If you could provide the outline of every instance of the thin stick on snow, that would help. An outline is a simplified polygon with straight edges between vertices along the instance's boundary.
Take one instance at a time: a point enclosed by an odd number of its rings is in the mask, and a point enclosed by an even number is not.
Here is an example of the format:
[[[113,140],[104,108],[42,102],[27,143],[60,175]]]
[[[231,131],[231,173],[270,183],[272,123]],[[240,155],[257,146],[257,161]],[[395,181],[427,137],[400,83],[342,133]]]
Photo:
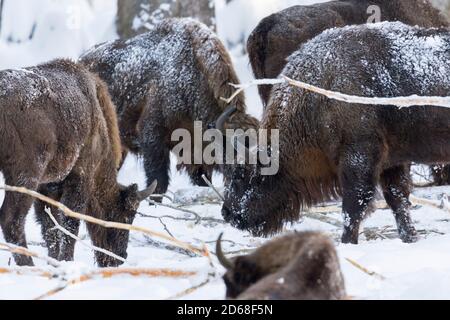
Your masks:
[[[45,256],[40,255],[26,248],[18,246],[12,244],[0,243],[0,250],[2,251],[6,251],[15,254],[27,256],[29,257],[38,259],[46,262],[51,266],[57,268],[61,267],[62,265],[60,262],[52,258]]]
[[[13,274],[21,276],[37,276],[49,279],[52,279],[55,275],[51,272],[36,268],[27,268],[23,267],[21,268],[0,268],[0,275],[3,274]]]
[[[442,210],[448,213],[450,213],[450,208],[448,204],[445,200],[445,198],[439,203],[436,201],[430,200],[423,198],[417,197],[413,195],[410,195],[410,201],[415,205],[422,205],[432,207],[436,209]]]
[[[229,99],[223,97],[220,99],[228,104],[229,104],[240,94],[244,91],[254,86],[267,85],[271,85],[280,84],[286,82],[282,79],[263,79],[259,80],[255,80],[250,82],[246,84],[234,84],[230,83],[230,86],[235,87],[233,88],[238,89]]]
[[[163,207],[178,211],[194,215],[196,223],[197,224],[199,224],[201,222],[202,218],[199,214],[191,210],[186,209],[172,205],[162,204],[164,203],[158,203],[154,201],[149,199],[149,202],[151,205]]]
[[[107,250],[90,244],[82,240],[82,239],[68,231],[68,230],[62,227],[57,221],[51,212],[51,208],[46,208],[45,211],[55,225],[55,228],[71,238],[75,240],[84,246],[91,249],[91,250],[99,252],[111,257],[124,263],[127,261],[123,258]]]
[[[369,270],[353,260],[348,258],[345,258],[349,263],[361,271],[369,275],[377,278],[381,280],[385,280],[387,279],[383,276],[375,272]]]
[[[208,277],[209,278],[200,284],[193,287],[187,289],[173,296],[166,299],[167,300],[176,300],[181,298],[187,295],[191,294],[196,291],[204,287],[210,283],[212,278]]]
[[[202,176],[202,178],[209,187],[217,194],[220,199],[224,202],[225,200],[224,196],[223,196],[206,176],[204,173]]]
[[[179,270],[161,269],[124,269],[108,268],[91,272],[74,279],[67,281],[61,285],[38,297],[34,300],[43,300],[55,295],[61,292],[70,286],[75,285],[98,278],[103,279],[108,279],[117,276],[121,276],[126,275],[136,277],[143,276],[153,278],[161,277],[168,278],[186,278],[191,277],[198,274],[195,272],[188,272]]]
[[[89,216],[75,212],[64,205],[48,197],[22,187],[2,186],[0,190],[4,190],[8,192],[15,192],[28,195],[32,197],[40,200],[61,210],[66,216],[83,221],[101,226],[110,229],[115,229],[139,232],[145,234],[163,239],[170,242],[179,247],[193,252],[201,256],[205,255],[203,251],[191,245],[161,233],[157,232],[141,227],[115,222],[109,222]]]

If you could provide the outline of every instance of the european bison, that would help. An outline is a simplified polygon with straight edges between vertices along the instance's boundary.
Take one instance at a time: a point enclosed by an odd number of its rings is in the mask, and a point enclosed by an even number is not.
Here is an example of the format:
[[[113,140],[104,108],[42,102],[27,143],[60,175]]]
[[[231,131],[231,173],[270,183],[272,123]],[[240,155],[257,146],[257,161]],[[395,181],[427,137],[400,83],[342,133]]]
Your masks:
[[[138,192],[136,184],[128,188],[119,185],[116,180],[118,167],[121,160],[121,149],[116,116],[106,86],[95,76],[82,66],[67,60],[56,60],[49,63],[26,69],[0,71],[0,122],[2,137],[0,141],[0,168],[8,185],[24,187],[47,195],[80,213],[87,213],[104,220],[127,223],[132,223],[141,200],[149,196],[149,192]],[[0,222],[5,240],[10,243],[26,248],[25,219],[33,202],[33,198],[20,194],[7,192],[0,214]],[[42,224],[43,235],[48,247],[50,256],[62,260],[73,260],[75,241],[59,233],[44,211],[46,204],[39,201],[36,205],[37,218]],[[97,226],[89,225],[89,233],[94,244],[125,257],[128,243],[128,231],[107,230]],[[79,221],[65,217],[61,212],[53,209],[53,213],[61,221],[62,225],[74,234],[78,233]],[[118,261],[97,253],[96,259],[101,266],[117,265]],[[15,262],[21,266],[34,265],[31,258],[14,254]]]
[[[227,289],[227,298],[243,300],[340,300],[346,298],[345,282],[340,269],[339,260],[333,244],[327,237],[322,234],[314,232],[306,232],[287,235],[272,241],[260,248],[250,255],[227,259],[222,251],[221,242],[221,236],[217,244],[217,254],[221,263],[227,270],[224,279]]]
[[[121,40],[100,45],[85,54],[80,60],[92,71],[98,74],[107,84],[118,111],[121,136],[125,149],[143,156],[145,169],[148,182],[158,181],[157,193],[166,193],[169,184],[170,152],[178,142],[171,141],[172,132],[177,129],[187,129],[194,137],[194,121],[202,121],[205,127],[214,124],[222,114],[227,114],[230,110],[220,98],[232,96],[233,88],[228,84],[239,82],[228,53],[218,38],[204,25],[191,19],[168,19],[156,26],[155,30],[126,41]],[[237,111],[227,125],[231,128],[256,128],[259,122],[245,113],[245,95],[239,95],[234,102]],[[221,168],[196,163],[179,167],[187,169],[193,183],[200,186],[207,186],[202,178],[203,173],[211,179],[213,169]]]
[[[291,86],[286,83],[274,87],[271,100],[261,125],[261,129],[280,129],[280,170],[275,176],[264,176],[260,174],[261,165],[237,167],[234,173],[226,173],[234,179],[227,183],[223,214],[226,220],[238,228],[252,231],[256,235],[269,235],[280,231],[284,223],[298,220],[301,208],[312,206],[342,194],[345,223],[343,242],[357,244],[360,226],[375,196],[377,185],[381,183],[387,203],[393,209],[401,239],[405,242],[417,241],[417,234],[410,217],[410,183],[409,166],[411,162],[426,164],[450,162],[450,109],[426,106],[400,109],[396,107],[357,105],[338,102]],[[289,63],[283,72],[286,76],[327,89],[359,96],[376,97],[393,97],[417,94],[427,96],[448,96],[450,92],[450,34],[447,30],[415,28],[398,22],[348,27],[326,31],[306,44],[289,58]]]
[[[278,77],[285,66],[290,55],[299,49],[301,45],[314,38],[324,31],[331,28],[357,24],[365,24],[369,22],[376,22],[378,18],[382,21],[400,21],[413,26],[417,25],[426,28],[448,26],[448,21],[426,0],[340,0],[306,6],[294,6],[265,18],[252,33],[248,41],[248,50],[254,74],[257,79]],[[265,105],[269,104],[271,85],[259,86],[260,95]],[[376,10],[373,5],[378,6],[381,15],[378,17]]]

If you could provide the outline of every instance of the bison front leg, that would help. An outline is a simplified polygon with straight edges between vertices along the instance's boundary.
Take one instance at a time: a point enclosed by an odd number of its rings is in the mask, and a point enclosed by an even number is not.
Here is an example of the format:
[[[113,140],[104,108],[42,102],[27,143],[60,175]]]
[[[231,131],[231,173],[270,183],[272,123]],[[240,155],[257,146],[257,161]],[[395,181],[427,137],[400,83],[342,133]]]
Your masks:
[[[3,233],[6,242],[15,245],[22,247],[27,248],[27,244],[25,232],[25,227],[26,217],[33,203],[33,198],[23,194],[7,192],[0,212],[0,223]],[[15,254],[13,256],[17,265],[20,266],[34,266],[33,261],[31,257]],[[6,184],[14,186],[21,186],[33,191],[37,190],[37,186],[34,182],[26,183],[20,183],[14,180],[8,179],[5,174],[6,180]]]
[[[358,152],[352,152],[345,156],[344,160],[341,166],[340,180],[343,193],[343,203],[344,231],[342,241],[344,243],[358,244],[359,238],[360,227],[371,204],[375,197],[377,180],[376,159],[372,156]]]
[[[148,186],[155,181],[158,181],[158,186],[154,194],[165,194],[168,190],[170,178],[169,179],[170,169],[170,150],[166,143],[166,139],[154,132],[144,132],[141,144],[142,148],[141,152],[143,153],[144,161],[144,167]],[[163,199],[155,199],[155,201],[161,202]]]
[[[84,214],[85,213],[91,190],[90,185],[86,177],[90,177],[88,173],[82,174],[72,174],[63,182],[63,191],[61,199],[61,203],[76,212]],[[64,235],[61,238],[60,247],[60,251],[58,259],[60,261],[73,261],[76,241],[71,237]],[[79,232],[80,222],[78,219],[74,219],[67,216],[62,212],[57,213],[62,217],[62,221],[61,225],[72,234],[77,236]]]
[[[384,171],[381,177],[381,181],[385,198],[388,205],[392,208],[397,224],[400,237],[403,242],[410,243],[418,241],[418,235],[413,225],[410,213],[411,202],[409,202],[410,190],[412,183],[410,173],[410,165],[406,165]]]
[[[48,254],[51,258],[58,259],[60,254],[60,244],[62,235],[59,230],[55,229],[55,225],[49,216],[46,211],[47,208],[50,208],[53,215],[60,224],[62,219],[57,208],[49,206],[47,203],[40,201],[35,201],[35,207],[36,217],[38,222],[41,226],[41,230],[42,236],[45,242],[48,249]],[[60,184],[56,184],[52,185],[41,186],[38,190],[38,192],[55,200],[56,201],[60,201],[62,188]]]

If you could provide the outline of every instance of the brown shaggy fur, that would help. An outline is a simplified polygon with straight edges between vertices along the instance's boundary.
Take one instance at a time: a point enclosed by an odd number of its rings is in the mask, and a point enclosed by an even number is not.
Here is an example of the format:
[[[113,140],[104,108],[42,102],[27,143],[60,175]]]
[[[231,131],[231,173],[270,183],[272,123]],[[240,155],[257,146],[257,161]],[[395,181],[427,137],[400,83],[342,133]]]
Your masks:
[[[0,168],[4,175],[7,184],[24,187],[41,193],[61,202],[74,211],[85,213],[104,220],[128,223],[132,223],[139,203],[136,185],[126,188],[117,183],[117,167],[121,160],[120,141],[114,108],[105,85],[102,81],[82,66],[67,60],[56,60],[33,68],[0,71],[0,103],[1,107],[0,124],[1,137],[0,142]],[[14,193],[7,193],[0,214],[0,222],[6,242],[26,247],[25,219],[34,200],[30,197]],[[37,200],[35,207],[38,220],[42,226],[42,233],[48,247],[50,256],[56,259],[70,261],[74,255],[75,241],[55,229],[53,223],[45,211],[46,203]],[[93,243],[126,258],[128,232],[88,226]],[[80,222],[67,217],[55,207],[52,212],[62,226],[74,234],[78,233]],[[119,261],[96,253],[97,262],[102,266],[116,266]],[[33,265],[32,258],[14,255],[17,265]]]
[[[423,27],[447,27],[448,23],[442,15],[426,0],[340,0],[306,6],[294,6],[265,18],[252,33],[248,41],[248,50],[254,74],[257,79],[278,77],[287,63],[287,58],[303,44],[312,39],[327,29],[349,25],[367,23],[370,16],[367,9],[372,5],[378,5],[381,10],[381,21],[400,21],[413,26],[417,25]],[[265,106],[269,101],[272,85],[259,86],[260,94]]]
[[[262,176],[261,165],[236,168],[226,174],[234,179],[226,184],[225,201],[223,209],[224,218],[234,226],[264,237],[281,231],[285,223],[298,221],[302,208],[321,203],[340,194],[343,198],[344,228],[343,243],[358,243],[360,226],[374,199],[378,185],[382,187],[385,199],[394,212],[400,237],[405,242],[417,241],[418,237],[410,216],[410,203],[411,181],[409,169],[411,162],[428,165],[434,163],[446,164],[450,162],[450,110],[446,108],[427,107],[397,108],[393,106],[368,106],[335,101],[284,83],[274,87],[269,106],[261,123],[261,129],[280,129],[280,170],[275,176]],[[374,25],[353,26],[327,31],[306,44],[292,56],[284,72],[288,77],[334,91],[360,96],[382,97],[419,95],[426,96],[447,96],[450,91],[450,61],[447,55],[450,45],[450,33],[445,29],[425,29],[409,27],[399,22]],[[440,42],[439,46],[429,47],[429,40]]]
[[[127,41],[118,41],[98,46],[81,57],[81,61],[92,71],[98,74],[107,84],[118,110],[121,137],[125,148],[143,157],[148,183],[158,180],[157,193],[166,193],[169,183],[170,152],[177,143],[171,141],[172,132],[177,129],[187,129],[193,137],[194,121],[202,121],[204,130],[208,126],[213,125],[227,106],[220,98],[231,96],[234,91],[229,84],[239,82],[230,57],[224,46],[213,32],[202,24],[191,19],[166,19],[152,31]],[[257,128],[258,121],[245,113],[245,94],[240,94],[233,102],[238,110],[227,124],[227,128]],[[221,170],[221,167],[201,165],[180,165],[177,169],[186,169],[195,185],[207,186],[202,178],[203,173],[210,178],[214,170]]]
[[[344,299],[346,295],[345,284],[334,245],[329,238],[320,233],[312,232],[304,232],[287,235],[269,242],[250,255],[237,257],[230,260],[233,267],[227,270],[224,279],[227,289],[227,298],[243,300],[337,300]]]

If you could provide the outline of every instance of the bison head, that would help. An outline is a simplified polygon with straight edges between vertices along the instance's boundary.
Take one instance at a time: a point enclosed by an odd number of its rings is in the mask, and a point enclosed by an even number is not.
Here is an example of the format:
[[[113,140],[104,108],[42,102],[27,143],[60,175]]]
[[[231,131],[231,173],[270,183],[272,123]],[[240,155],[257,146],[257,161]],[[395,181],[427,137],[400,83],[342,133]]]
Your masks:
[[[224,165],[223,170],[225,181],[225,199],[222,211],[224,219],[238,229],[251,231],[255,236],[267,236],[279,232],[282,228],[284,222],[296,221],[298,219],[300,206],[297,200],[294,187],[289,178],[281,171],[274,175],[264,175],[263,173],[267,168],[258,160],[258,164],[230,165]],[[226,124],[229,119],[237,109],[230,106],[216,122],[216,129],[225,132]],[[249,159],[249,155],[255,150],[261,150],[256,147],[253,151],[249,150],[247,145],[245,148],[247,153],[246,158]],[[266,146],[267,150],[271,150],[271,146]]]
[[[120,186],[118,195],[116,195],[116,199],[112,200],[103,210],[107,221],[133,225],[136,214],[141,202],[147,199],[153,194],[157,187],[157,182],[154,182],[150,187],[143,191],[139,191],[137,185],[133,185],[128,187]],[[112,252],[125,259],[127,258],[127,251],[129,239],[129,231],[112,228],[105,228],[98,226],[92,226],[96,229],[91,233],[95,245]],[[117,267],[123,263],[118,260],[99,252],[96,252],[96,260],[100,267]]]
[[[223,234],[222,233],[217,242],[216,253],[220,263],[227,271],[223,278],[227,289],[226,296],[230,299],[235,299],[250,287],[261,279],[264,275],[258,267],[258,264],[253,261],[247,256],[242,256],[231,259],[228,259],[223,252],[221,243]]]

